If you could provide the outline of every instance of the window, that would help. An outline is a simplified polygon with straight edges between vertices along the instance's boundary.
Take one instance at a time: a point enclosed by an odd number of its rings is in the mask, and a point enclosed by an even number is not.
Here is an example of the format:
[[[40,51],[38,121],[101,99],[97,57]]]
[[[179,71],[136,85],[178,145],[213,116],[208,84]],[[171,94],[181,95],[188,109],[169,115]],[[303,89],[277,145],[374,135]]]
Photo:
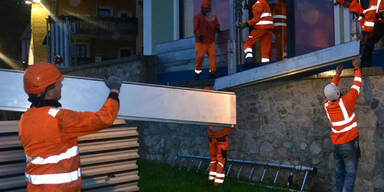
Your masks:
[[[112,17],[112,9],[110,8],[99,8],[98,11],[98,16],[101,17]]]

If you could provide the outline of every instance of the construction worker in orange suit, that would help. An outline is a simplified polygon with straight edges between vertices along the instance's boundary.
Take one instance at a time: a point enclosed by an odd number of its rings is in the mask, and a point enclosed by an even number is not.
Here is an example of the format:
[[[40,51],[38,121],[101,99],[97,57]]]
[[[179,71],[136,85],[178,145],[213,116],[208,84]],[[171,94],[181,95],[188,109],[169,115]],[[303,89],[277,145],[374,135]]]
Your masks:
[[[286,5],[285,0],[278,0],[277,3],[273,4],[272,9],[274,28],[273,32],[275,36],[275,43],[277,50],[277,60],[281,60],[287,57],[287,52],[286,48],[287,40],[287,22]]]
[[[21,116],[19,127],[19,138],[23,146],[26,157],[26,169],[25,174],[27,185],[27,191],[32,192],[69,192],[81,192],[81,179],[80,160],[77,137],[93,133],[101,129],[111,126],[113,122],[116,118],[119,110],[119,101],[118,97],[121,85],[121,81],[119,78],[112,76],[106,80],[106,84],[110,89],[110,93],[104,104],[98,112],[78,112],[66,109],[62,109],[61,105],[58,101],[61,97],[62,81],[64,77],[60,72],[56,66],[50,63],[43,62],[36,63],[28,67],[24,74],[24,88],[29,97],[29,101],[32,103],[30,108]]]
[[[213,181],[213,185],[216,187],[220,186],[224,181],[225,175],[225,171],[224,169],[227,157],[228,147],[228,135],[232,130],[232,128],[228,127],[226,128],[214,126],[208,126],[209,151],[210,153],[210,165],[209,178],[208,176],[209,181]],[[213,88],[208,86],[204,89],[209,90],[213,90]]]
[[[195,72],[194,79],[198,80],[202,71],[202,66],[204,59],[206,53],[209,57],[209,78],[214,80],[216,69],[216,51],[215,34],[220,31],[220,25],[217,16],[211,13],[211,4],[209,0],[203,0],[201,6],[201,12],[194,16],[194,25],[195,47],[196,56],[195,65]]]
[[[331,139],[334,146],[334,154],[336,165],[336,192],[352,192],[354,187],[360,154],[360,150],[358,140],[359,134],[356,116],[354,112],[354,107],[358,98],[362,84],[361,71],[360,72],[361,59],[359,57],[353,61],[354,71],[354,81],[352,86],[348,93],[341,95],[339,90],[338,85],[343,68],[340,64],[336,69],[336,74],[333,78],[331,83],[325,86],[324,91],[326,98],[324,102],[324,109],[329,120],[331,129]]]
[[[273,28],[274,28],[272,15],[270,7],[267,0],[257,0],[252,7],[253,18],[244,23],[240,24],[238,28],[243,29],[246,27],[254,27],[247,39],[245,43],[243,48],[245,56],[245,61],[246,65],[253,64],[253,53],[252,49],[254,45],[258,42],[260,42],[261,56],[261,62],[269,62],[270,60],[271,41]]]

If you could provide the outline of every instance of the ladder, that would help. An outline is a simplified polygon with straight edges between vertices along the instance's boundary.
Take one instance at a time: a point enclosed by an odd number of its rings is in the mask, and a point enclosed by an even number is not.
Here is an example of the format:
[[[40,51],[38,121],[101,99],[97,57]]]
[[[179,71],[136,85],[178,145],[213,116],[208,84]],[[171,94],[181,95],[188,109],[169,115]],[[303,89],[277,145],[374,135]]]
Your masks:
[[[258,182],[262,184],[267,174],[269,169],[275,168],[276,170],[273,176],[273,185],[266,185],[270,187],[276,186],[279,176],[281,170],[285,169],[289,170],[289,174],[288,178],[287,187],[289,188],[292,186],[294,174],[295,171],[299,171],[304,172],[304,174],[299,191],[304,191],[304,187],[308,178],[309,172],[317,173],[317,167],[311,167],[299,165],[293,165],[277,163],[243,160],[227,159],[226,168],[226,176],[227,178],[232,171],[234,165],[238,165],[239,167],[236,173],[233,173],[238,181],[242,173],[246,167],[252,167],[247,178],[249,184],[253,183],[254,174],[257,166],[262,167],[262,173],[258,181]],[[184,167],[189,171],[193,168],[197,172],[203,169],[203,163],[207,164],[205,171],[207,174],[209,171],[210,159],[209,157],[189,155],[176,155],[175,159],[175,163],[179,168]],[[179,163],[176,162],[179,161]]]
[[[128,120],[153,121],[162,122],[220,126],[229,127],[233,127],[236,123],[236,96],[233,92],[212,91],[208,90],[174,87],[140,83],[123,82],[119,95],[120,103],[120,110],[117,118]],[[64,108],[79,111],[98,111],[105,101],[109,93],[109,89],[105,85],[103,79],[87,78],[81,77],[65,76],[63,83],[61,103]],[[23,71],[0,69],[0,110],[25,112],[31,104],[27,101],[27,95],[24,91],[23,86]]]

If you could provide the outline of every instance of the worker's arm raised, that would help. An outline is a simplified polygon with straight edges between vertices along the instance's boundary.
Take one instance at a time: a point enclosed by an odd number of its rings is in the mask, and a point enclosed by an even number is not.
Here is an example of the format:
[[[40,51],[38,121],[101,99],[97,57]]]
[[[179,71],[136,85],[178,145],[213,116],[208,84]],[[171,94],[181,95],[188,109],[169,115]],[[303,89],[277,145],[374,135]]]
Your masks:
[[[336,75],[332,78],[332,82],[331,83],[335,84],[337,86],[339,82],[341,73],[342,73],[343,69],[343,65],[341,64],[339,64],[336,68]]]
[[[362,86],[361,69],[360,71],[361,60],[362,59],[358,58],[353,61],[354,71],[355,75],[354,76],[354,82],[351,88],[347,94],[345,96],[346,100],[349,100],[354,103],[357,99],[359,95],[361,86]]]

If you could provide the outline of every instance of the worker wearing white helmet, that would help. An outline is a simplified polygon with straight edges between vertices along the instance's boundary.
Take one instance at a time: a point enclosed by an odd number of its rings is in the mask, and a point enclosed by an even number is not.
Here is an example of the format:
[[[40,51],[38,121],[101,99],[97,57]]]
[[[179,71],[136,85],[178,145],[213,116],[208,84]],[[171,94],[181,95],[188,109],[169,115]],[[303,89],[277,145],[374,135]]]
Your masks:
[[[340,79],[340,76],[343,69],[342,65],[337,66],[336,70],[336,74],[333,78],[331,83],[325,86],[324,91],[326,98],[324,102],[324,108],[330,123],[331,131],[331,139],[334,146],[334,155],[336,166],[336,192],[352,192],[353,190],[358,164],[358,160],[360,156],[360,151],[358,141],[359,134],[358,130],[356,117],[354,111],[354,107],[359,95],[362,83],[360,67],[361,63],[361,59],[359,58],[353,61],[354,70],[355,70],[354,82],[347,94],[341,95],[338,87],[337,86]]]

